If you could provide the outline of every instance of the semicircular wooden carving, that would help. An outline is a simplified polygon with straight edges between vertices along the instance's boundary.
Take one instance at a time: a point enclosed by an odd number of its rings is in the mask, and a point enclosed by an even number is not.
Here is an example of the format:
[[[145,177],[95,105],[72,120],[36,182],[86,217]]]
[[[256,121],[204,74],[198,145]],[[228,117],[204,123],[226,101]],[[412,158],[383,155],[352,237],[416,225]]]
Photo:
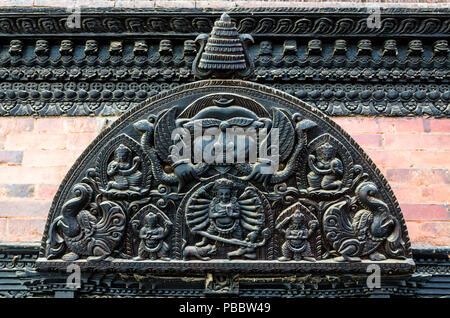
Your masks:
[[[268,87],[240,80],[205,80],[181,86],[152,98],[122,116],[96,138],[76,162],[63,181],[54,199],[48,218],[37,266],[41,271],[61,268],[74,261],[85,269],[108,270],[135,270],[157,272],[189,272],[222,271],[262,273],[305,272],[366,272],[368,264],[378,263],[384,272],[411,272],[414,267],[406,226],[398,203],[389,185],[376,166],[351,137],[326,116],[294,97]],[[208,148],[214,160],[197,158],[199,153],[208,154]]]

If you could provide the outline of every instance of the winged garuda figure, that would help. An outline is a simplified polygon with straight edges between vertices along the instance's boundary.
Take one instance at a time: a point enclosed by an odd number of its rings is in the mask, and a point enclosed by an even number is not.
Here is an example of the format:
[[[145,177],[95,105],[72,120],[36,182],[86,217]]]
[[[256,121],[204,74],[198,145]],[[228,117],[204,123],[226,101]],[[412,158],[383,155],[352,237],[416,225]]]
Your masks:
[[[232,168],[236,168],[238,175],[245,180],[262,183],[266,186],[287,180],[293,172],[296,159],[305,145],[306,139],[306,130],[316,126],[311,120],[302,119],[299,114],[292,115],[278,108],[273,108],[272,116],[259,104],[236,95],[230,95],[222,96],[217,93],[214,97],[208,96],[203,97],[193,103],[177,116],[178,110],[176,106],[148,120],[142,120],[134,124],[135,128],[142,133],[141,144],[151,158],[154,177],[163,184],[178,185],[178,191],[182,190],[185,186],[205,175],[214,167],[215,172],[209,174],[229,172]],[[208,147],[212,148],[213,161],[208,161],[203,157],[201,161],[193,160],[193,153],[185,154],[186,149],[200,151],[203,155]],[[245,131],[240,135],[229,139],[230,130],[234,131]],[[284,163],[284,168],[280,171],[273,159],[275,154],[278,163]],[[214,138],[205,134],[207,130],[216,130]],[[257,136],[247,132],[251,131],[259,134],[263,128],[266,134]],[[172,171],[168,172],[163,169],[163,164],[170,165]],[[233,152],[232,163],[227,158],[231,149]],[[196,136],[195,128],[200,127],[201,136]],[[239,138],[244,139],[243,148],[240,148]],[[243,162],[238,158],[244,158]],[[267,150],[264,155],[263,149]]]

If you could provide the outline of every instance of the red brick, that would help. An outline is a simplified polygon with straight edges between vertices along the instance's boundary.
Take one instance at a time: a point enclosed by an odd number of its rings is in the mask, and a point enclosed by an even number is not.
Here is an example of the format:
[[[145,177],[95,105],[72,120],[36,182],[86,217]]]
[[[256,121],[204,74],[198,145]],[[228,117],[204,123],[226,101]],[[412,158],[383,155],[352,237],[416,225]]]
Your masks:
[[[364,134],[362,135],[354,135],[353,137],[358,144],[364,149],[379,148],[381,148],[383,144],[382,137],[381,135],[374,135]]]
[[[64,131],[70,133],[90,132],[94,133],[97,132],[97,123],[95,118],[91,117],[76,117],[72,118],[65,118],[63,123],[64,125]]]
[[[450,150],[450,135],[438,134],[422,134],[404,134],[384,135],[385,145],[386,149],[395,149],[399,150],[404,149],[424,149],[428,150],[432,149],[439,150]]]
[[[434,203],[447,204],[450,197],[450,187],[441,185],[419,186],[405,184],[399,185],[393,184],[392,188],[397,199],[401,203]]]
[[[14,133],[29,132],[33,130],[34,124],[34,119],[29,117],[1,117],[0,120],[0,132],[6,135],[12,132]]]
[[[51,205],[51,201],[41,201],[26,199],[22,199],[20,200],[14,200],[0,201],[0,217],[12,217],[35,216],[47,216]]]
[[[71,168],[67,166],[63,167],[30,167],[8,166],[0,166],[0,184],[7,184],[13,182],[16,184],[38,184],[42,183],[59,184],[62,180],[67,172]]]
[[[421,202],[439,202],[448,204],[449,203],[450,195],[450,186],[429,186],[427,187],[423,187],[422,189],[422,193],[423,201]]]
[[[420,228],[423,233],[425,233],[431,237],[434,238],[448,237],[450,232],[450,222],[425,222],[421,224]]]
[[[366,152],[378,167],[401,168],[445,168],[450,169],[450,152],[426,150],[422,151],[414,151],[410,150],[396,151],[369,149]]]
[[[33,197],[34,193],[34,185],[30,184],[1,184],[0,187],[0,198],[2,199],[17,198],[26,198]]]
[[[34,128],[34,132],[38,133],[59,134],[64,133],[64,122],[68,119],[63,119],[56,117],[49,117],[45,118],[40,118],[36,119]]]
[[[8,240],[7,225],[7,219],[5,218],[1,218],[0,216],[0,242],[6,242],[10,241]]]
[[[450,133],[450,119],[429,119],[430,123],[430,128],[431,132],[439,132]]]
[[[82,151],[81,149],[75,150],[69,150],[66,149],[62,150],[28,150],[24,151],[22,165],[29,167],[41,167],[64,166],[69,166],[73,164],[80,155]]]
[[[95,133],[78,133],[76,134],[72,134],[68,135],[67,142],[67,148],[73,150],[80,149],[84,150],[95,138],[98,135]]]
[[[407,224],[408,233],[412,243],[412,245],[435,246],[450,246],[450,222],[425,222],[408,221]]]
[[[400,118],[396,119],[394,125],[395,132],[421,133],[428,132],[430,131],[430,119],[426,118]]]
[[[13,242],[27,242],[40,241],[43,231],[45,227],[46,218],[39,217],[41,218],[7,218],[7,237],[8,241]]]
[[[380,126],[380,122],[386,122],[386,118],[364,117],[332,117],[331,119],[339,125],[343,129],[347,132],[352,135],[370,133],[374,134],[375,133],[379,133],[386,132]],[[384,123],[383,128],[387,127]]]
[[[66,147],[67,135],[63,134],[39,134],[27,132],[28,133],[18,133],[10,134],[6,136],[5,149],[12,150],[25,150],[48,149],[65,149]]]
[[[23,152],[21,151],[4,151],[0,150],[0,164],[18,164],[22,162],[23,154]]]
[[[441,184],[445,186],[450,183],[449,174],[447,169],[388,169],[386,174],[388,181],[393,183],[404,184],[412,186],[414,185],[418,186],[422,185]]]
[[[430,204],[410,204],[402,203],[400,204],[402,211],[405,220],[450,220],[450,216],[449,209],[448,205]]]
[[[59,187],[59,185],[55,184],[40,184],[37,186],[37,190],[36,197],[38,199],[52,200],[57,191]]]

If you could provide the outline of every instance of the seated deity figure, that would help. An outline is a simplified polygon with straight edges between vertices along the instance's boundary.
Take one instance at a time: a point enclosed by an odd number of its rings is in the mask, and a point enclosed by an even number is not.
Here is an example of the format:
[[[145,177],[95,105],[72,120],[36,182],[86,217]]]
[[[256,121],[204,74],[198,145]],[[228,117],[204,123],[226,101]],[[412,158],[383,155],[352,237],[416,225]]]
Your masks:
[[[113,189],[124,191],[128,190],[133,191],[139,192],[140,190],[139,186],[142,178],[142,174],[139,170],[141,160],[138,155],[132,158],[132,151],[126,146],[121,143],[114,153],[114,159],[108,164],[107,171],[107,176],[114,180],[108,182],[106,189],[107,191]]]
[[[288,217],[278,224],[276,228],[284,235],[285,241],[282,246],[282,257],[279,258],[279,261],[288,261],[293,259],[297,261],[304,259],[310,261],[315,261],[314,257],[312,257],[312,251],[310,242],[308,240],[311,236],[318,226],[318,222],[315,219],[308,222],[304,214],[298,209],[289,217]],[[289,222],[287,229],[282,228]]]
[[[235,194],[233,191],[233,182],[225,179],[220,179],[214,186],[215,197],[210,203],[208,215],[210,220],[210,225],[207,231],[209,234],[216,235],[223,237],[241,239],[242,233],[239,221],[240,219],[240,208]],[[209,239],[205,237],[195,245],[197,246],[203,246],[209,243]]]
[[[143,221],[143,225],[139,232],[140,244],[138,250],[138,256],[134,259],[138,260],[149,259],[153,260],[160,259],[166,259],[168,255],[169,249],[169,245],[164,241],[170,230],[170,226],[173,224],[167,219],[163,218],[163,224],[158,223],[158,215],[152,212],[151,212],[145,216]]]
[[[315,149],[317,157],[311,154],[308,159],[308,164],[311,171],[307,176],[309,186],[308,191],[320,190],[340,190],[342,186],[343,168],[342,161],[336,157],[336,150],[330,143],[326,142]]]

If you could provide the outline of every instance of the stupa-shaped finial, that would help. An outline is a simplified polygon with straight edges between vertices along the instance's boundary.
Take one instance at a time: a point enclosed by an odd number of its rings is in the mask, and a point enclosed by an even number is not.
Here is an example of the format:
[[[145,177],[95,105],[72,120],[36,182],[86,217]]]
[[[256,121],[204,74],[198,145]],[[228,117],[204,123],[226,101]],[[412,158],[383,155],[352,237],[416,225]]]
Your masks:
[[[247,52],[247,44],[249,41],[253,42],[253,38],[247,34],[239,35],[235,24],[227,13],[223,13],[218,21],[216,20],[210,35],[206,34],[200,34],[195,40],[200,43],[200,50],[193,64],[193,72],[197,77],[204,78],[210,77],[221,78],[225,78],[248,77],[252,73],[254,68],[252,61]]]

